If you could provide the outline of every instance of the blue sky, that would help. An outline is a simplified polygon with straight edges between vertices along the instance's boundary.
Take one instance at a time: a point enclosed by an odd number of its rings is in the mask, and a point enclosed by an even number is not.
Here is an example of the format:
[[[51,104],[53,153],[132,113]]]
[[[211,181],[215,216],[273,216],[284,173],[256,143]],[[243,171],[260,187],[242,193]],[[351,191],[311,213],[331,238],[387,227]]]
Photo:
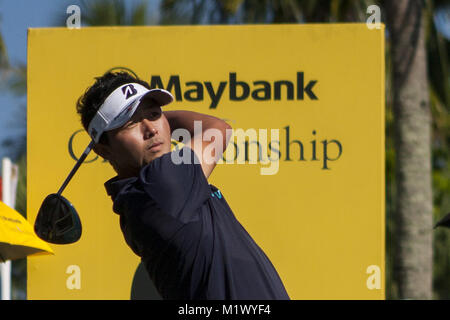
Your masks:
[[[80,0],[0,0],[0,32],[6,45],[7,52],[10,62],[14,66],[26,63],[27,51],[27,28],[50,27],[57,26],[57,21],[64,21],[67,16],[66,9],[70,4],[80,5]],[[0,90],[0,159],[5,156],[11,156],[9,150],[1,146],[1,142],[7,139],[14,139],[19,136],[26,134],[26,97],[17,97],[4,90]],[[157,20],[157,9],[159,4],[159,0],[150,0],[148,7],[148,17]],[[126,5],[131,6],[140,1],[137,0],[127,0]],[[81,21],[83,25],[83,12],[81,12]]]

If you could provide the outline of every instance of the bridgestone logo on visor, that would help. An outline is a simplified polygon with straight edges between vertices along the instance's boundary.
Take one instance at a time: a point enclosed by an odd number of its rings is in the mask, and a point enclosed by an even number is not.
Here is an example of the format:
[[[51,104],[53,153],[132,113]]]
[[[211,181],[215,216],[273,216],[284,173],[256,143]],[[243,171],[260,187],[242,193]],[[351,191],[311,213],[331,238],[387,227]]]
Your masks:
[[[137,91],[132,84],[130,84],[123,87],[122,86],[122,91],[125,96],[126,94],[126,99],[137,94]]]

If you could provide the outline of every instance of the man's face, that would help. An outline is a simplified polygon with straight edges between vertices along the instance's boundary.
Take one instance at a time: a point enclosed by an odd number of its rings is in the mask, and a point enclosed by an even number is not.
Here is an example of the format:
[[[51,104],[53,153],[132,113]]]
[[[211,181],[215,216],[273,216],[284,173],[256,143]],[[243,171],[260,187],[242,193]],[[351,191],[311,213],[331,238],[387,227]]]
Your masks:
[[[169,124],[159,105],[151,99],[143,99],[130,120],[120,128],[106,132],[108,136],[108,145],[103,147],[104,151],[102,156],[109,160],[117,172],[121,177],[126,177],[137,176],[141,168],[155,159],[171,151],[171,132]]]

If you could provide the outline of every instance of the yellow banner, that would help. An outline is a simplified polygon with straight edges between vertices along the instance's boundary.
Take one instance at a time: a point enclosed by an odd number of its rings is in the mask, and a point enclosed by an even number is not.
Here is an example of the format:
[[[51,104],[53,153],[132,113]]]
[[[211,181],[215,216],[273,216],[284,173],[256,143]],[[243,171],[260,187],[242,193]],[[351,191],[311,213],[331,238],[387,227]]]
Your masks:
[[[384,102],[384,28],[369,30],[364,24],[134,27],[119,27],[30,29],[28,40],[28,218],[33,224],[40,205],[47,194],[56,192],[89,142],[75,109],[75,102],[96,77],[113,68],[127,68],[155,87],[162,87],[171,91],[176,100],[164,110],[185,109],[209,114],[227,120],[235,130],[234,138],[210,179],[226,197],[237,218],[272,261],[292,299],[385,299],[385,277]],[[159,298],[138,259],[125,243],[119,225],[119,218],[112,210],[112,203],[102,184],[115,175],[110,165],[92,153],[62,194],[74,204],[81,217],[83,232],[80,241],[70,245],[51,245],[55,255],[35,258],[28,260],[28,299],[120,299]]]

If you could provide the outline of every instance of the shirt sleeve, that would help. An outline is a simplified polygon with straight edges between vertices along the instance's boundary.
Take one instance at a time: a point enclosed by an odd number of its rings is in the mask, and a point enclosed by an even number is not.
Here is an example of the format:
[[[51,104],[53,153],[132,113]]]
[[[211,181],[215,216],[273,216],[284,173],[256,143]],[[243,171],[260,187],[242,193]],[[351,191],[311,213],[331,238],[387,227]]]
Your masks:
[[[197,157],[193,151],[186,146],[181,149],[177,149],[154,160],[141,169],[139,180],[141,180],[144,190],[159,206],[164,212],[178,219],[184,223],[197,220],[199,209],[210,196],[210,188]]]

